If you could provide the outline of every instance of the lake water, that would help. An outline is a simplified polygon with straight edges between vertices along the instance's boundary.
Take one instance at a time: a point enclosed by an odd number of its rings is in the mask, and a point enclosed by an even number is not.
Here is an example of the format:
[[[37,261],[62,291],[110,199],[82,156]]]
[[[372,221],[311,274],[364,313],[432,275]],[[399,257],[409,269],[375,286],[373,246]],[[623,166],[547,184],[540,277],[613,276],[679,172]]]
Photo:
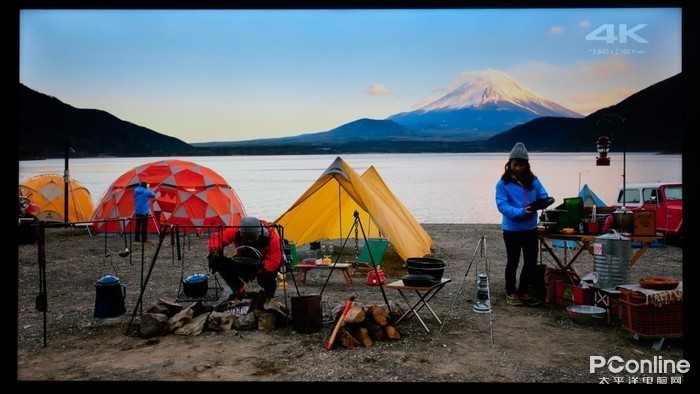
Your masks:
[[[421,223],[500,223],[501,217],[495,205],[495,184],[502,174],[508,153],[460,153],[456,154],[364,154],[342,155],[343,159],[360,174],[373,165],[393,192]],[[248,214],[272,221],[282,215],[318,178],[333,161],[337,155],[308,155],[304,156],[250,156],[184,157],[178,158],[208,167],[220,174],[236,191]],[[623,164],[622,154],[611,154],[611,166],[598,168],[595,164],[596,152],[586,153],[530,153],[531,167],[551,196],[561,203],[564,198],[577,196],[581,186],[586,183],[607,204],[613,203],[622,184]],[[155,157],[142,158],[95,158],[70,160],[70,176],[89,189],[95,205],[112,182],[125,172],[139,165],[163,159]],[[682,156],[644,153],[627,153],[626,158],[627,182],[678,181],[682,179]],[[64,163],[63,159],[19,162],[19,181],[45,173],[63,173]]]

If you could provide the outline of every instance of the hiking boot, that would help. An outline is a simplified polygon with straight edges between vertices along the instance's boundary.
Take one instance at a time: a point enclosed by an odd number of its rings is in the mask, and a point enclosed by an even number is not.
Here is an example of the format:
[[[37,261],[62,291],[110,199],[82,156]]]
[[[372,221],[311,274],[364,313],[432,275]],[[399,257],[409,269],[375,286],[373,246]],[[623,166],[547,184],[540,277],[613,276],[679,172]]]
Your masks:
[[[519,295],[519,297],[522,302],[523,303],[528,306],[537,306],[541,304],[541,301],[527,294],[522,294],[524,295]]]
[[[508,305],[517,306],[521,306],[523,305],[523,301],[522,301],[517,293],[507,293],[507,297],[506,295]]]

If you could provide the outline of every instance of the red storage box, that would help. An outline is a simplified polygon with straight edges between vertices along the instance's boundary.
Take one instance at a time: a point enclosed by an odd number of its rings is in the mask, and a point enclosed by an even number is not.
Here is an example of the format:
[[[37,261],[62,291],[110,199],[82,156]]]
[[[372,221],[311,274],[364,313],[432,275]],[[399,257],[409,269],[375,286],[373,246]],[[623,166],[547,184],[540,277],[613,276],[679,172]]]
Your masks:
[[[682,301],[676,301],[662,306],[658,306],[647,304],[645,295],[639,292],[629,290],[622,288],[619,300],[620,314],[623,327],[632,332],[641,336],[657,337],[676,336],[682,336],[682,332],[683,314],[682,313],[683,305]]]
[[[573,304],[580,305],[593,305],[594,298],[592,289],[576,286],[566,281],[556,281],[556,302],[558,305],[565,306]],[[567,293],[567,289],[571,289],[571,291]]]

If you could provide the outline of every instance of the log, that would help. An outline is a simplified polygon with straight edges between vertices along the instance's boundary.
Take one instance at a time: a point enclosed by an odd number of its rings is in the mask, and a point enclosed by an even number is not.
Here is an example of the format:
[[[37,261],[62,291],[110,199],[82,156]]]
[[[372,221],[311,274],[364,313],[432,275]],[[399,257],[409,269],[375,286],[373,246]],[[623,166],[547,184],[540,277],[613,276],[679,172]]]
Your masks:
[[[190,322],[193,317],[193,311],[188,308],[182,310],[176,314],[171,317],[168,321],[169,327],[169,331],[171,332],[181,327],[185,324]]]
[[[207,328],[214,331],[227,331],[231,329],[232,321],[232,317],[230,313],[224,312],[212,312],[209,316],[207,323]]]
[[[387,325],[384,329],[386,333],[387,338],[396,340],[401,338],[401,336],[398,330],[395,326],[391,325]]]
[[[174,331],[174,334],[178,335],[195,336],[199,335],[203,330],[209,315],[208,313],[204,313],[192,319],[193,320],[179,328]]]
[[[183,306],[180,305],[161,298],[159,298],[157,302],[157,304],[166,306],[169,310],[168,317],[171,317],[176,314],[183,310]]]
[[[348,349],[351,349],[355,347],[360,346],[360,342],[351,335],[345,328],[341,328],[338,333],[336,339],[336,343],[341,345]]]
[[[372,347],[373,342],[369,334],[369,330],[367,328],[359,326],[353,326],[348,328],[349,333],[360,343],[366,347]]]
[[[379,341],[383,339],[384,337],[384,330],[378,325],[369,319],[366,319],[363,325],[368,331],[371,338],[375,341]]]
[[[204,305],[201,301],[197,301],[187,307],[187,309],[191,309],[193,312],[193,317],[196,317],[204,313],[208,313],[212,311],[213,309],[214,308],[208,305]]]
[[[362,323],[365,319],[365,314],[363,306],[353,305],[348,312],[345,318],[345,324]]]
[[[368,313],[371,314],[372,320],[381,327],[385,327],[388,323],[388,308],[383,305],[371,305],[368,309]]]
[[[155,314],[160,314],[164,315],[169,318],[171,316],[170,313],[171,313],[167,306],[160,304],[156,304],[147,310],[146,313]]]
[[[396,321],[403,316],[404,312],[405,312],[403,307],[399,304],[396,302],[392,300],[389,301],[389,306],[391,310],[391,314],[390,315],[391,321],[395,322]]]

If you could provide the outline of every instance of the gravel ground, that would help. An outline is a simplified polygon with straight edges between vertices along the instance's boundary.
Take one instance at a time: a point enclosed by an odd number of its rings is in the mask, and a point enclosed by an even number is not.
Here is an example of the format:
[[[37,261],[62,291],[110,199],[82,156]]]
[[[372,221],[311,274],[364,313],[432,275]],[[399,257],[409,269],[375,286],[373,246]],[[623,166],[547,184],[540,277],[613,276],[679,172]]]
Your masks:
[[[444,382],[597,383],[602,379],[658,378],[662,376],[688,378],[679,374],[615,374],[605,369],[589,373],[589,356],[619,356],[626,360],[650,359],[655,356],[678,361],[684,357],[684,338],[667,338],[659,351],[652,350],[652,338],[636,339],[614,318],[611,325],[588,327],[571,322],[562,306],[547,304],[536,307],[512,307],[505,303],[504,281],[505,251],[499,225],[429,224],[424,226],[436,243],[435,256],[448,264],[444,276],[453,280],[429,303],[446,324],[441,327],[421,310],[431,331],[427,333],[415,318],[397,325],[403,338],[396,341],[382,341],[369,348],[326,350],[321,346],[332,328],[329,323],[317,334],[300,334],[284,327],[269,333],[254,331],[205,332],[195,337],[171,335],[146,340],[126,332],[138,298],[142,270],[140,245],[132,245],[131,261],[116,254],[125,247],[122,238],[91,236],[76,229],[47,229],[47,347],[43,347],[42,314],[34,308],[38,290],[37,245],[18,246],[18,297],[17,380],[26,381],[230,381],[359,382]],[[188,237],[184,243],[184,259],[178,262],[168,239],[161,249],[144,293],[144,311],[160,298],[175,300],[181,275],[206,271],[206,237]],[[682,279],[682,248],[675,246],[649,249],[630,271],[630,284],[650,275]],[[94,319],[95,280],[106,274],[116,274],[127,287],[127,314],[116,318]],[[343,303],[350,294],[357,294],[360,304],[384,304],[380,288],[364,286],[364,277],[354,276],[354,285],[347,286],[340,275],[333,273],[323,294],[323,303],[332,307]],[[476,273],[488,270],[493,314],[474,314]],[[391,247],[382,262],[389,281],[399,280],[405,273]],[[303,295],[319,294],[325,278],[324,272],[310,272],[307,284],[298,287]],[[577,272],[585,275],[593,270],[593,257],[585,251],[574,265]],[[145,276],[157,247],[156,243],[146,244],[143,251]],[[477,253],[470,270],[469,265],[481,235],[486,237],[485,259]],[[396,291],[385,289],[389,300],[404,305]],[[279,290],[276,299],[284,303],[285,295]],[[247,290],[257,291],[257,284],[250,283]],[[551,257],[543,262],[554,267]]]

